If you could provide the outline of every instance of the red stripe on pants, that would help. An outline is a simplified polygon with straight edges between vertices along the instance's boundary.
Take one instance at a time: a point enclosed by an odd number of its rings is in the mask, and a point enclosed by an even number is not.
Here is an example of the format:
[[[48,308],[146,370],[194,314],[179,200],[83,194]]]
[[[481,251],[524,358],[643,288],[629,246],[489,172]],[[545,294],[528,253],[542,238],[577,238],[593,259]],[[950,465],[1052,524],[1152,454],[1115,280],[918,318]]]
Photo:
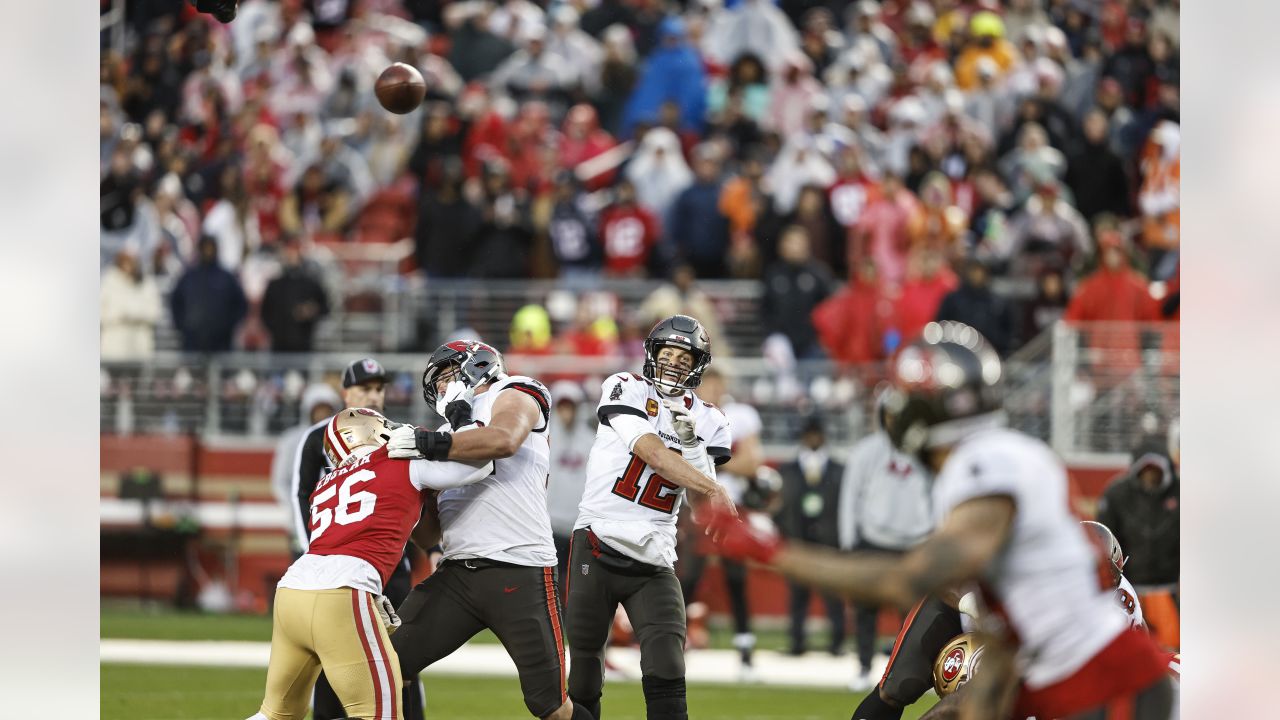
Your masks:
[[[878,684],[882,684],[887,677],[900,650],[902,642],[908,630],[928,597],[920,601],[913,607],[904,621],[902,626],[896,638],[891,654],[881,678]]]
[[[567,696],[567,691],[565,681],[565,654],[559,610],[556,602],[553,573],[553,568],[544,568],[544,582],[548,612],[550,617],[555,638],[558,656],[560,675],[560,688],[563,703]]]
[[[389,660],[389,656],[384,646],[382,637],[375,625],[374,632],[375,640],[387,674],[388,681],[393,681],[394,675]],[[400,688],[392,688],[389,694],[391,703],[390,714],[393,718],[398,717],[397,708],[400,692]],[[373,596],[365,595],[369,606],[371,620],[381,621],[381,616],[374,605]]]
[[[380,683],[375,659],[370,645],[365,634],[365,630],[360,611],[360,591],[351,588],[353,619],[356,624],[360,641],[366,656],[373,683],[375,699],[375,717],[382,718],[383,714]]]

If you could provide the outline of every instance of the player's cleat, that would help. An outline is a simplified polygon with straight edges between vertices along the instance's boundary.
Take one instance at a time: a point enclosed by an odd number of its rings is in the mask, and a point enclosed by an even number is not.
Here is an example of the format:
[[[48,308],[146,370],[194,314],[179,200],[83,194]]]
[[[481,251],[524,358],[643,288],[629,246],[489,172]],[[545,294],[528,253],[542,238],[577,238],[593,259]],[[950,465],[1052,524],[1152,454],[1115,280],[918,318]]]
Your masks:
[[[742,684],[757,684],[761,682],[759,675],[753,665],[748,664],[744,664],[739,667],[738,676],[738,682]]]

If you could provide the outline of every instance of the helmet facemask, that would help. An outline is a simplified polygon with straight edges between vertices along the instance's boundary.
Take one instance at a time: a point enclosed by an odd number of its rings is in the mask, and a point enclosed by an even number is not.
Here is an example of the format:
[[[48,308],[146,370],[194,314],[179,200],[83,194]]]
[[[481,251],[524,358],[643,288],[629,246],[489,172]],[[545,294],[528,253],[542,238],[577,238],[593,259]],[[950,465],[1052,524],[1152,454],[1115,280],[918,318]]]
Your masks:
[[[652,381],[663,395],[676,397],[700,385],[703,373],[709,363],[709,357],[705,354],[673,344],[660,344],[654,343],[651,349],[646,341],[646,359],[644,367],[644,376]],[[659,358],[662,350],[669,347],[686,352],[692,359],[692,364],[687,368]]]
[[[504,363],[498,351],[483,343],[472,341],[454,341],[438,348],[423,375],[422,382],[423,396],[428,404],[435,408],[439,395],[438,387],[443,380],[459,380],[472,389],[488,383],[505,375]]]

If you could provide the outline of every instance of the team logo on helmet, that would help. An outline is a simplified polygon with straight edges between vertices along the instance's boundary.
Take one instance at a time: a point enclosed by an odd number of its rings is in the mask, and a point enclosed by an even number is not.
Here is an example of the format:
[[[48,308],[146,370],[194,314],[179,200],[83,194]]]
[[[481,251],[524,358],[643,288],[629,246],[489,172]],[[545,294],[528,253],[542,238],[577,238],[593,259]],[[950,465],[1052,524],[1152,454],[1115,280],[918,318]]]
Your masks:
[[[963,647],[956,647],[947,655],[943,662],[942,669],[943,677],[945,681],[950,682],[954,680],[960,673],[964,666],[965,652]]]

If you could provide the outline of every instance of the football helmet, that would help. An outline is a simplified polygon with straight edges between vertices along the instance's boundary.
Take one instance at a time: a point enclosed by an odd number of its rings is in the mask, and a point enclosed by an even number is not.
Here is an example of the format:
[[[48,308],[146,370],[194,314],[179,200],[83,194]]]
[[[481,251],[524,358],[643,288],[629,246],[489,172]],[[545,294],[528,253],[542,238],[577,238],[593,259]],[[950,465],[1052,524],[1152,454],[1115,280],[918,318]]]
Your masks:
[[[924,459],[925,450],[954,444],[975,431],[1004,424],[1001,387],[1002,366],[999,357],[978,331],[963,323],[945,321],[928,323],[923,330],[922,337],[901,350],[891,364],[889,389],[884,398],[884,419],[891,442],[900,451]]]
[[[742,495],[742,506],[748,509],[763,512],[770,512],[781,496],[783,481],[778,471],[766,465],[762,465],[758,468],[755,476],[747,479],[747,483]]]
[[[935,690],[940,698],[951,694],[971,680],[977,671],[982,657],[983,647],[977,643],[973,633],[964,633],[950,640],[938,654],[933,667]]]
[[[663,394],[675,397],[700,385],[703,373],[712,360],[710,339],[701,323],[694,318],[686,315],[674,315],[656,324],[644,341],[645,357],[642,373],[645,378],[654,382]],[[657,358],[660,350],[665,347],[675,347],[688,352],[693,356],[693,366],[687,371],[664,364],[660,369]],[[667,379],[660,370],[674,369],[682,376],[676,380]]]
[[[323,442],[323,452],[333,468],[339,468],[353,457],[365,455],[389,442],[392,425],[385,416],[373,410],[365,408],[348,408],[338,412],[327,424]]]
[[[1082,521],[1081,525],[1090,532],[1090,540],[1107,560],[1108,567],[1103,577],[1109,587],[1114,588],[1119,586],[1126,560],[1121,547],[1113,532],[1106,526],[1095,521]]]
[[[488,344],[473,340],[457,340],[442,345],[433,352],[422,377],[423,398],[434,408],[438,399],[437,382],[448,373],[456,371],[455,379],[463,382],[469,387],[474,388],[505,376],[505,367],[501,353]]]

